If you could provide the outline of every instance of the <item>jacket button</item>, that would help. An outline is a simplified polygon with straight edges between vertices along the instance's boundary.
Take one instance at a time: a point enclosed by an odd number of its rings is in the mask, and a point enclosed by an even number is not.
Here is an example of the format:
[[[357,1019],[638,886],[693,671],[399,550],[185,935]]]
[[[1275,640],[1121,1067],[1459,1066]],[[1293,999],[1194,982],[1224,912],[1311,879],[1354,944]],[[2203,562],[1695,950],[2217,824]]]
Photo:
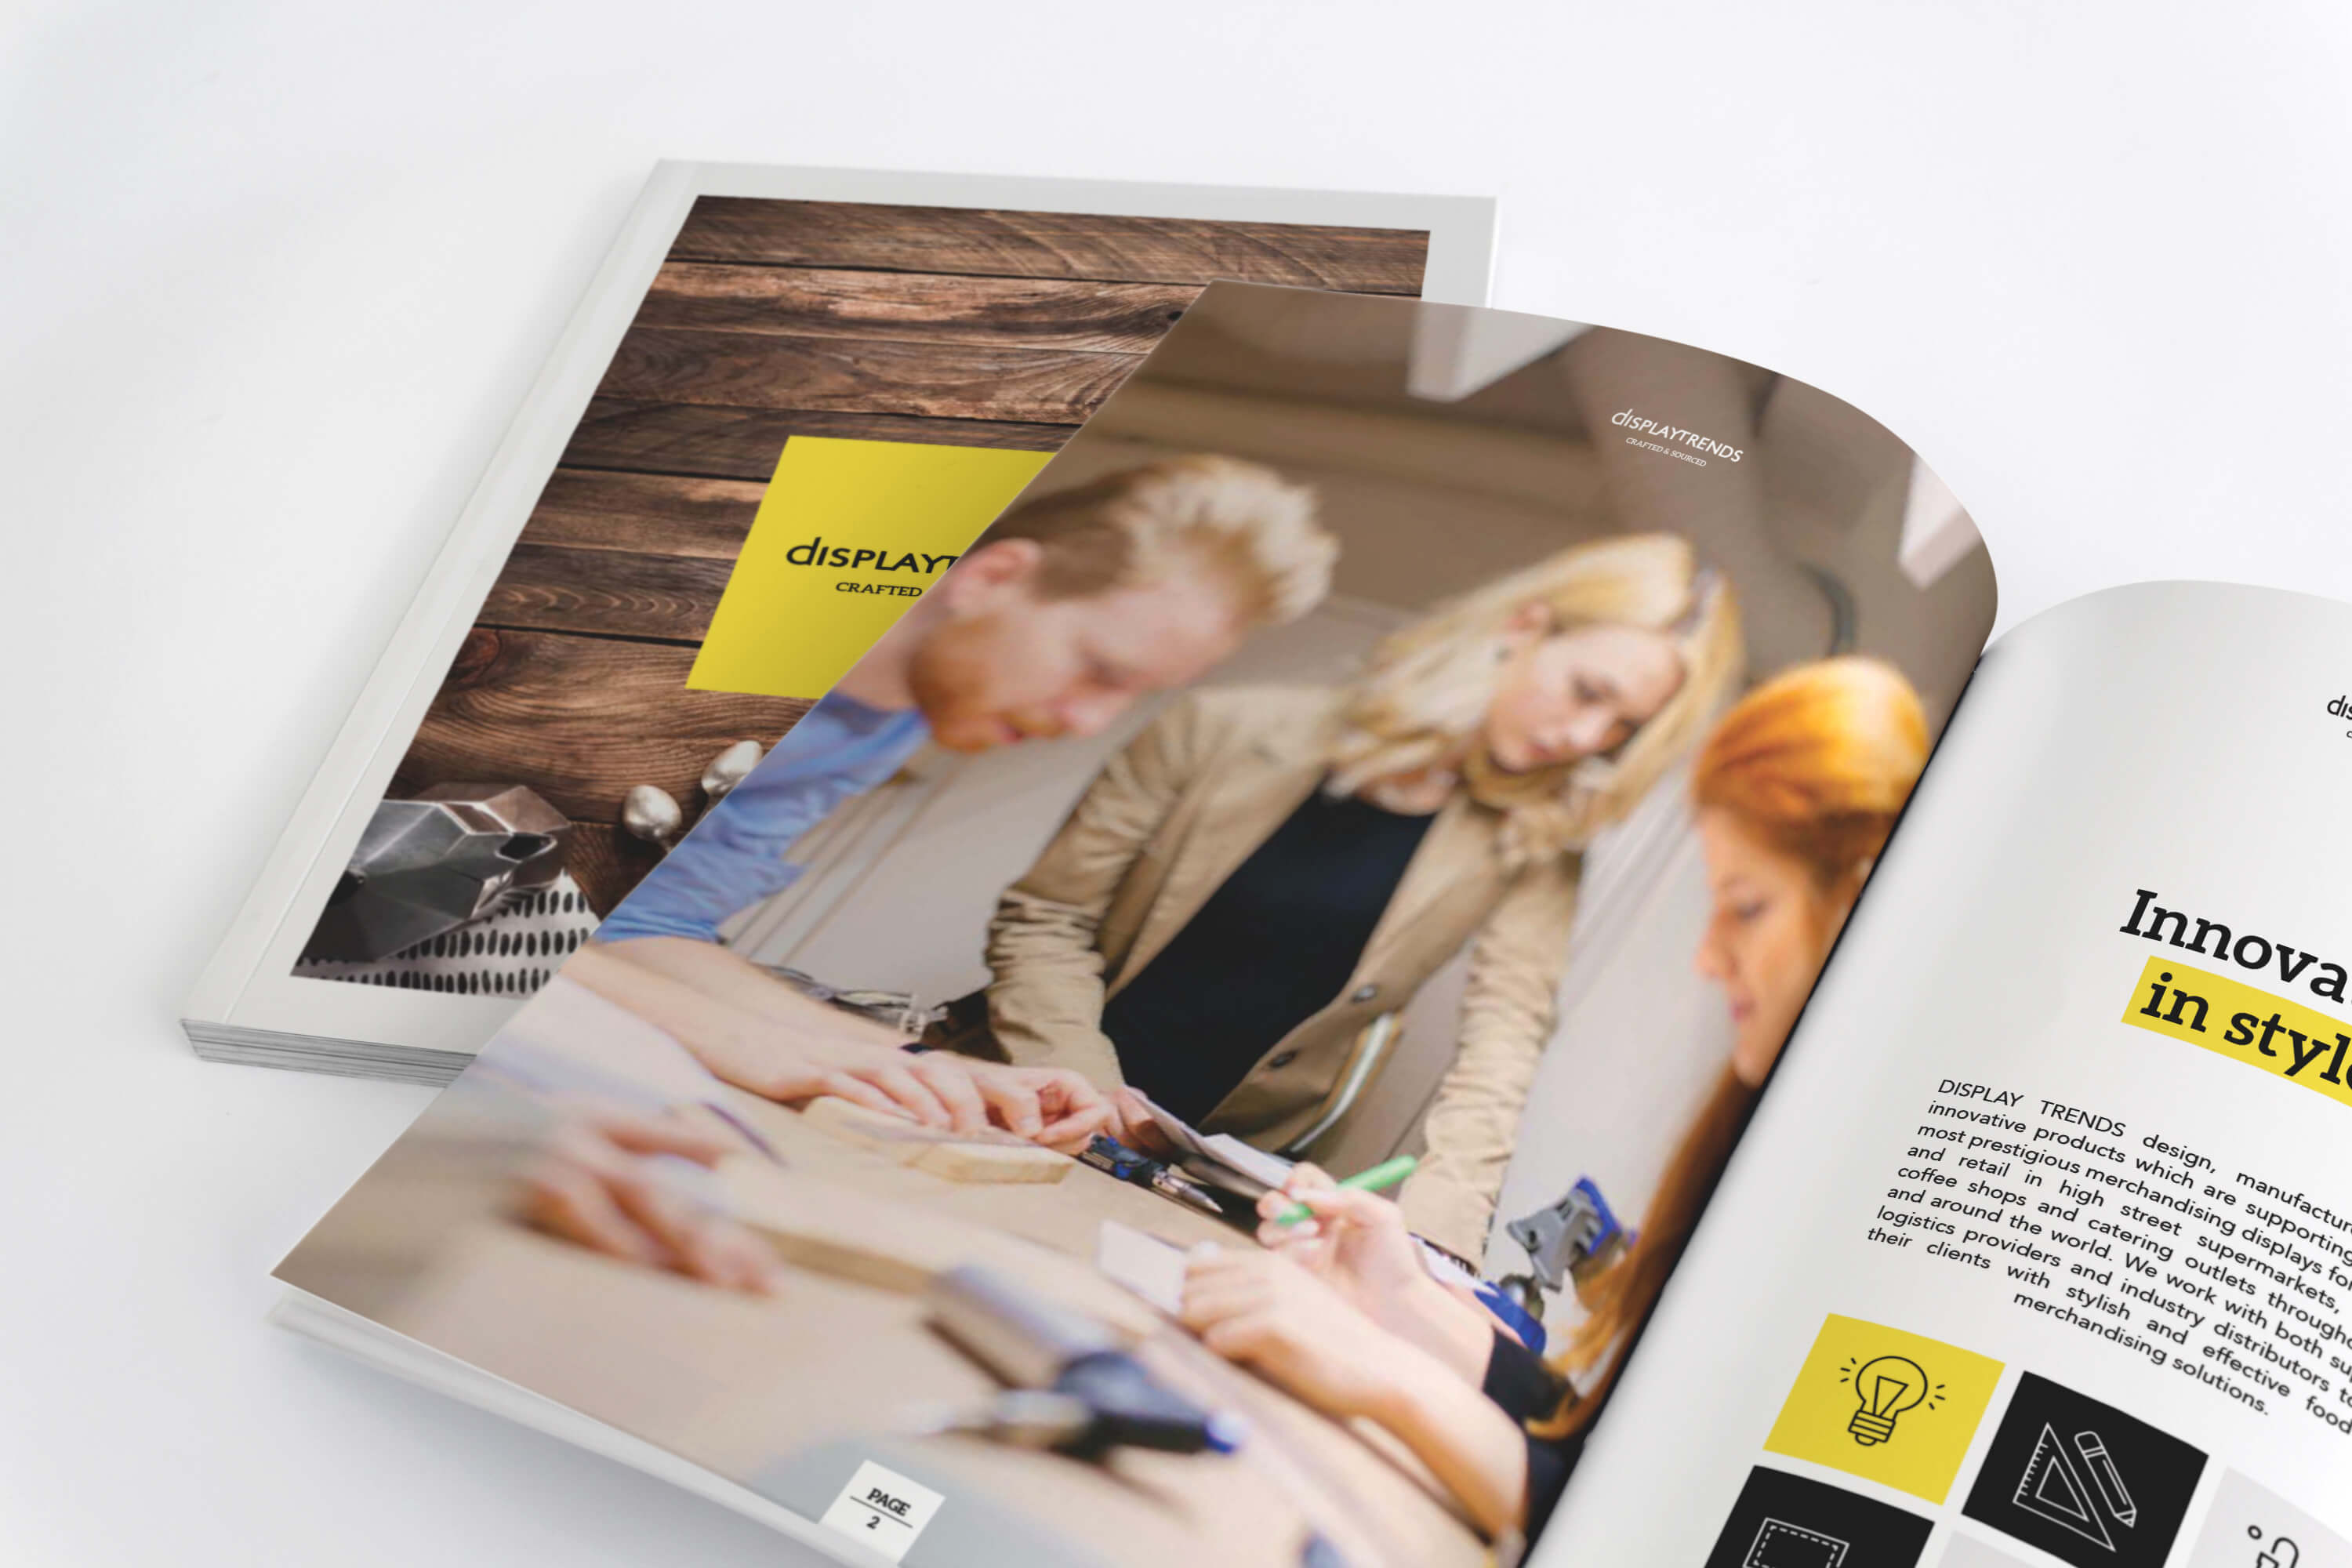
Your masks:
[[[1286,1067],[1295,1061],[1298,1053],[1295,1050],[1286,1050],[1276,1054],[1266,1060],[1265,1065],[1269,1069],[1278,1069]]]
[[[1355,991],[1350,997],[1351,1002],[1359,1004],[1366,1003],[1374,999],[1380,990],[1376,984],[1367,984]]]

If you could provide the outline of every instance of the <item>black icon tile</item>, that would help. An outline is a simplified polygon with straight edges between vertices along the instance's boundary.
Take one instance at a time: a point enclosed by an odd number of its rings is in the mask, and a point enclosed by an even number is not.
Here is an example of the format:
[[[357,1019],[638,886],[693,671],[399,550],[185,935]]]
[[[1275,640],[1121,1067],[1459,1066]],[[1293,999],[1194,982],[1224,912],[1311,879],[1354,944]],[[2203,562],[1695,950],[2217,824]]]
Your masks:
[[[2207,1458],[2201,1451],[2123,1412],[2031,1373],[2022,1375],[1962,1510],[1966,1515],[2082,1568],[2162,1568]]]
[[[1915,1568],[1928,1539],[1932,1524],[1927,1519],[1850,1491],[1772,1468],[1753,1468],[1705,1568]]]

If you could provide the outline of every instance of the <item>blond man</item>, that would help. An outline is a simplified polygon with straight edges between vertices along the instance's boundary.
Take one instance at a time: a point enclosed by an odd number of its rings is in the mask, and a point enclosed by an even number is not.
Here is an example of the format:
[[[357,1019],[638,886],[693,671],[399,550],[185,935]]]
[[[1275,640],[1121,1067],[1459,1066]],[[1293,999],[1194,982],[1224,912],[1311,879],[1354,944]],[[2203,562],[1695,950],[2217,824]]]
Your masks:
[[[1068,1068],[1011,1067],[904,1051],[887,1032],[810,1001],[720,945],[720,923],[790,885],[800,874],[792,851],[802,836],[844,802],[883,784],[926,742],[970,753],[1026,740],[1098,733],[1142,696],[1189,682],[1230,653],[1253,627],[1302,616],[1326,594],[1338,543],[1316,523],[1314,495],[1258,466],[1207,455],[1160,461],[1014,506],[604,921],[579,979],[669,1030],[722,1079],[783,1101],[837,1093],[952,1127],[998,1124],[1064,1147],[1077,1145],[1110,1115],[1099,1092]]]

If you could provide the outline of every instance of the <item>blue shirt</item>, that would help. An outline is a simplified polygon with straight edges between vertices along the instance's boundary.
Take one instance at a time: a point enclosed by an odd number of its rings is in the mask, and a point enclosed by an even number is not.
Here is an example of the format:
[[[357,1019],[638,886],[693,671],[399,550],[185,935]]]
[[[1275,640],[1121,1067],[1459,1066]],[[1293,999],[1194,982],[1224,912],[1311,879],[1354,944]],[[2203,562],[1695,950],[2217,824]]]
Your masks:
[[[796,841],[839,804],[884,784],[928,739],[928,728],[918,710],[879,710],[835,692],[803,716],[761,763],[717,805],[604,921],[594,936],[601,942],[665,935],[716,942],[720,922],[792,885],[803,869],[786,858]]]

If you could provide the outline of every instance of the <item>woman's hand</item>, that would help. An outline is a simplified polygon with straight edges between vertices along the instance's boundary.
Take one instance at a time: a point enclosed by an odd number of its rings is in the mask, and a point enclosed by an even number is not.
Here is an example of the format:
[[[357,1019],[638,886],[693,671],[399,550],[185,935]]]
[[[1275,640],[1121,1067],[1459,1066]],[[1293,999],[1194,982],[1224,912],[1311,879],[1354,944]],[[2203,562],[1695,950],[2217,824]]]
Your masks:
[[[1457,1375],[1475,1384],[1484,1380],[1496,1324],[1488,1312],[1433,1279],[1396,1204],[1372,1194],[1339,1187],[1325,1171],[1302,1162],[1282,1189],[1261,1197],[1259,1240],[1324,1279],[1384,1330],[1425,1350]],[[1308,1207],[1314,1217],[1286,1226],[1279,1220],[1296,1204]]]
[[[1262,1222],[1256,1235],[1264,1247],[1284,1252],[1332,1284],[1377,1318],[1376,1301],[1405,1293],[1429,1276],[1395,1204],[1371,1194],[1342,1188],[1321,1168],[1303,1162],[1296,1166],[1282,1189],[1263,1194],[1257,1205]],[[1297,1206],[1306,1206],[1312,1217],[1286,1225],[1280,1217]]]
[[[1213,1352],[1254,1370],[1309,1405],[1334,1415],[1382,1418],[1402,1393],[1390,1373],[1399,1361],[1394,1339],[1329,1286],[1286,1256],[1202,1248],[1188,1260],[1182,1321]]]
[[[1423,1461],[1491,1539],[1525,1526],[1528,1465],[1523,1430],[1475,1387],[1464,1384],[1433,1357],[1381,1329],[1327,1285],[1284,1255],[1203,1249],[1189,1260],[1183,1319],[1211,1350],[1254,1369],[1301,1400],[1336,1417],[1368,1417],[1396,1436]]]
[[[522,1175],[520,1208],[522,1219],[547,1233],[611,1257],[673,1271],[728,1289],[764,1295],[773,1290],[782,1270],[768,1245],[740,1224],[714,1209],[664,1163],[666,1160],[709,1167],[728,1149],[723,1141],[678,1124],[609,1108],[583,1107],[571,1111]]]

